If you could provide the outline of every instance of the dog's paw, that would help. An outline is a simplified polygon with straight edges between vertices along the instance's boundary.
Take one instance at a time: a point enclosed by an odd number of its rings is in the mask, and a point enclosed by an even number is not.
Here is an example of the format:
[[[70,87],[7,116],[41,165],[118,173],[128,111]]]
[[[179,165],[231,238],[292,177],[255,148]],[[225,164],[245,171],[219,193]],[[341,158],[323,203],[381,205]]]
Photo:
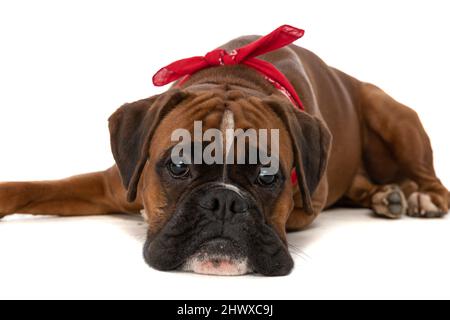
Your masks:
[[[11,213],[9,213],[5,212],[7,211],[2,210],[1,205],[0,206],[0,221],[5,217]]]
[[[396,185],[387,185],[373,195],[372,200],[372,208],[377,215],[393,219],[397,219],[400,218],[407,213],[408,205],[404,194],[400,188]]]
[[[15,194],[14,190],[10,188],[10,185],[6,183],[0,183],[0,220],[6,216],[14,213],[16,208],[14,206],[14,199],[13,199]]]
[[[433,202],[432,198],[429,194],[420,192],[415,192],[408,198],[408,210],[407,214],[411,217],[428,218],[438,218],[442,217],[447,214],[447,211],[441,209]]]
[[[0,207],[0,221],[10,213],[6,213],[6,211],[3,211],[1,207],[1,204]]]

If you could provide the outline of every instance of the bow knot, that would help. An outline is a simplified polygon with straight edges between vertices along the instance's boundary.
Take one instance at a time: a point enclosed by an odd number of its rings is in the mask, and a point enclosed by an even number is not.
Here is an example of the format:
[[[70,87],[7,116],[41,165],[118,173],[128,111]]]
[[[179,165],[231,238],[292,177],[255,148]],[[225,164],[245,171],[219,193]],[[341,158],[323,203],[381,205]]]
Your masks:
[[[212,66],[233,65],[239,64],[239,63],[236,58],[237,56],[237,52],[238,51],[234,50],[230,53],[225,50],[221,49],[216,49],[206,54],[204,58],[208,64],[208,65]]]

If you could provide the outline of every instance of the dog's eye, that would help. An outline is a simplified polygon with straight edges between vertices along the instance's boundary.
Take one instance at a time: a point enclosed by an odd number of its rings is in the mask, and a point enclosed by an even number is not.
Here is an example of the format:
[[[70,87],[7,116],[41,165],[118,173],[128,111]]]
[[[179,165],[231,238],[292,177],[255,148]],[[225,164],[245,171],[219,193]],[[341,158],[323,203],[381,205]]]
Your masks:
[[[275,183],[277,179],[277,175],[275,174],[276,175],[269,173],[269,172],[267,168],[262,168],[260,171],[257,181],[258,183],[259,184],[263,186],[271,186]]]
[[[189,172],[189,167],[184,163],[178,163],[170,162],[168,165],[168,169],[171,175],[175,178],[184,178],[188,176]]]

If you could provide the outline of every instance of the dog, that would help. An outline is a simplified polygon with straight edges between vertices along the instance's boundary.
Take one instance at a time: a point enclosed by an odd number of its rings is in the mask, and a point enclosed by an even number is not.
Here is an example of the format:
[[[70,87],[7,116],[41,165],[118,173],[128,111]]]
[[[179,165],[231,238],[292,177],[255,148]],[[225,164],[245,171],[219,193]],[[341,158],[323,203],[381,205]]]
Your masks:
[[[328,65],[312,52],[292,44],[261,56],[261,60],[275,67],[292,86],[291,94],[300,98],[302,111],[288,94],[251,66],[235,62],[236,49],[251,45],[262,38],[257,36],[246,36],[234,40],[220,47],[219,63],[213,67],[202,69],[179,82],[164,93],[120,107],[109,119],[112,151],[117,164],[105,171],[77,176],[58,181],[0,183],[0,218],[15,213],[38,215],[82,216],[118,213],[142,214],[148,223],[148,234],[144,249],[145,260],[153,268],[164,271],[181,270],[213,275],[238,275],[256,273],[267,276],[284,276],[292,271],[294,263],[287,246],[286,233],[306,229],[323,210],[336,205],[368,208],[381,217],[397,219],[405,215],[421,218],[443,217],[448,212],[449,193],[435,174],[432,151],[429,139],[416,112],[393,99],[375,85],[362,82]],[[196,121],[202,121],[202,132],[213,128],[227,141],[236,139],[228,133],[234,129],[275,130],[279,133],[279,170],[268,174],[263,163],[243,164],[199,164],[173,160],[173,132],[180,129],[193,133]],[[248,143],[243,146],[245,154],[251,148]],[[296,176],[290,179],[293,168]],[[235,61],[227,64],[222,59]]]

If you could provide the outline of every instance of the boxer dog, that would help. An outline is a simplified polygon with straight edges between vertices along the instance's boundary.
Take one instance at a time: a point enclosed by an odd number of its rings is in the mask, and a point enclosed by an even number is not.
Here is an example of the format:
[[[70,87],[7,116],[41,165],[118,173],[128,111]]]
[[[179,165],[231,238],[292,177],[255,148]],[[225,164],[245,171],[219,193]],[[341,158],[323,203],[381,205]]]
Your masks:
[[[274,39],[246,36],[232,41],[201,59],[187,60],[180,69],[186,77],[181,80],[176,70],[163,69],[155,79],[171,77],[180,81],[165,93],[122,106],[109,119],[112,151],[117,164],[106,171],[78,176],[58,181],[36,182],[13,182],[0,184],[0,218],[15,213],[67,216],[81,216],[119,213],[143,214],[149,226],[144,252],[146,263],[159,270],[182,270],[215,275],[237,275],[256,273],[268,276],[288,275],[294,266],[287,247],[286,232],[302,230],[311,224],[322,210],[338,204],[372,209],[378,216],[395,219],[406,215],[423,218],[443,217],[448,211],[449,193],[435,174],[431,144],[416,112],[393,99],[375,85],[362,82],[326,64],[312,52],[294,45],[281,45],[275,50],[260,50],[253,44],[264,45]],[[183,129],[193,133],[195,121],[201,121],[203,131],[214,129],[228,142],[237,138],[229,133],[236,129],[279,130],[279,171],[268,174],[265,164],[200,164],[173,160],[172,150],[178,143],[172,139],[173,131]],[[280,74],[281,84],[266,76],[255,65],[274,66]],[[302,35],[298,29],[284,25],[281,37]],[[236,59],[240,54],[253,50],[252,59],[264,52],[258,61]],[[191,141],[202,150],[205,146],[199,141]],[[244,147],[244,153],[255,147],[246,143]],[[192,67],[196,63],[206,63],[209,67]],[[296,176],[290,179],[293,168]]]

